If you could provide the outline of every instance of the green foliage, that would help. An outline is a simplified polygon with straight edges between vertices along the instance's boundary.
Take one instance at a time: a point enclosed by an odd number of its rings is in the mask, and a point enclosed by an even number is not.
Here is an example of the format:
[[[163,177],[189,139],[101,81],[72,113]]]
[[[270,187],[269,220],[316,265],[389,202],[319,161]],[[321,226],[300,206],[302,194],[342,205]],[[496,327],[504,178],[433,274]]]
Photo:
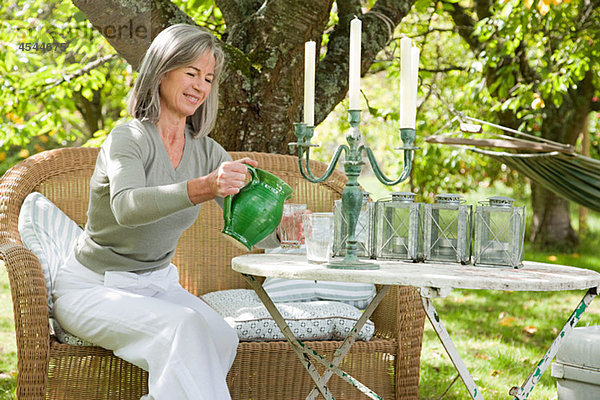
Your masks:
[[[486,44],[476,55],[458,34],[448,13],[466,4],[457,0],[438,2],[417,0],[411,13],[403,21],[389,45],[380,55],[362,84],[365,96],[361,127],[366,141],[373,149],[385,173],[394,178],[401,170],[401,153],[392,149],[402,145],[399,136],[399,40],[402,34],[410,36],[421,49],[417,145],[422,149],[416,153],[413,173],[407,188],[392,187],[386,190],[413,190],[419,193],[422,201],[429,201],[437,192],[467,192],[491,185],[497,180],[522,186],[522,179],[491,160],[460,148],[428,144],[423,139],[429,135],[456,131],[456,125],[447,125],[454,116],[445,103],[467,115],[494,121],[497,112],[515,112],[525,131],[540,133],[550,106],[561,105],[567,89],[579,83],[588,70],[598,71],[598,10],[583,10],[584,0],[574,0],[568,4],[552,4],[545,15],[515,0],[494,3],[491,16],[480,21],[473,36]],[[126,115],[126,97],[136,75],[71,2],[67,0],[47,4],[40,0],[11,0],[0,5],[0,42],[4,48],[0,66],[2,90],[0,96],[0,173],[24,157],[47,148],[72,145],[99,145],[115,124]],[[323,142],[323,148],[315,150],[316,158],[327,161],[337,145],[343,142],[347,126],[346,103],[342,102],[325,123],[317,127],[315,140]],[[212,0],[175,0],[175,4],[199,23],[219,35],[225,34],[226,22]],[[525,55],[536,79],[528,79],[513,61],[520,54]],[[597,122],[594,118],[590,127],[593,155],[600,149]],[[47,43],[66,43],[66,49],[46,49]],[[25,43],[44,45],[42,50],[18,48]],[[111,59],[91,69],[91,63],[112,55]],[[576,16],[588,18],[577,26],[571,23]],[[329,27],[338,20],[333,7]],[[364,0],[362,5],[368,10],[375,0]],[[327,30],[321,44],[327,44]]]
[[[216,6],[214,1],[210,0],[174,0],[172,2],[193,19],[198,24],[210,30],[214,34],[219,38],[226,31],[226,23],[219,8]]]
[[[98,146],[117,123],[128,115],[126,110],[127,96],[136,76],[130,65],[119,56],[103,36],[69,0],[47,2],[40,0],[11,0],[0,4],[0,44],[3,49],[3,57],[0,61],[0,164],[0,174],[20,160],[35,153],[51,148],[75,145]],[[220,35],[224,32],[225,24],[219,9],[215,6],[213,1],[201,0],[175,1],[179,6],[200,24]]]
[[[594,88],[600,88],[598,56],[600,52],[600,11],[591,7],[588,2],[577,0],[566,3],[559,1],[542,0],[537,3],[538,10],[531,9],[531,2],[515,0],[494,3],[493,15],[479,21],[473,34],[483,45],[483,50],[477,55],[484,67],[483,73],[490,81],[489,89],[496,101],[491,110],[504,112],[510,110],[520,119],[520,129],[540,134],[545,120],[552,116],[556,119],[554,108],[558,108],[568,99],[570,108],[575,101],[588,101],[588,99],[571,99],[578,86],[592,83],[583,81],[588,71],[592,72]]]
[[[94,29],[86,18],[70,1],[46,2],[39,0],[6,1],[0,7],[0,43],[2,43],[4,59],[0,62],[1,84],[0,99],[0,173],[19,160],[39,151],[56,147],[85,144],[93,136],[101,136],[111,129],[124,114],[127,93],[134,77],[130,66],[119,57],[107,41]],[[107,62],[98,62],[105,57]]]

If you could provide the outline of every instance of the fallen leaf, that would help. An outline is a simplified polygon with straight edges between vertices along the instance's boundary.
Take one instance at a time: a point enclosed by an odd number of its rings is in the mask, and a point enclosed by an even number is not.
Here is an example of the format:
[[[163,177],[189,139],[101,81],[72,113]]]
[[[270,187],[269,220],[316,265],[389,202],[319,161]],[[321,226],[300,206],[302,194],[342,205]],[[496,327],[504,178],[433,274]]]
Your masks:
[[[490,357],[484,354],[475,354],[475,357],[481,359],[485,360],[489,360],[490,358]]]
[[[495,376],[493,377],[500,375],[501,373],[501,371],[499,370],[493,370],[490,372],[490,376]]]
[[[550,261],[557,261],[557,257],[555,255],[551,255],[546,258]]]
[[[499,322],[500,325],[503,326],[509,327],[513,326],[513,325],[516,320],[516,318],[511,316],[507,316],[507,317],[501,319]]]
[[[534,326],[525,326],[524,328],[523,326],[523,331],[527,333],[532,335],[536,333],[538,329]]]

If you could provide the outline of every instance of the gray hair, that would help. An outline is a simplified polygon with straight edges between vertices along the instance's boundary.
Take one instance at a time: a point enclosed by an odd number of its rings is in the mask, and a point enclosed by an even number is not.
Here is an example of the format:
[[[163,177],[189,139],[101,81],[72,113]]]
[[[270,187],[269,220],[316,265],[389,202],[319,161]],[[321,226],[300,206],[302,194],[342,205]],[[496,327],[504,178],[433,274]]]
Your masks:
[[[217,116],[218,106],[219,77],[224,65],[224,54],[216,38],[210,33],[197,26],[185,24],[175,24],[165,29],[154,38],[142,61],[139,73],[129,97],[128,111],[134,118],[143,119],[148,119],[156,123],[161,113],[159,89],[159,85],[162,78],[167,72],[190,65],[207,51],[215,57],[214,79],[211,86],[211,90],[206,99],[200,106],[193,115],[187,117],[186,123],[191,126],[194,137],[202,137],[208,135],[215,125]]]

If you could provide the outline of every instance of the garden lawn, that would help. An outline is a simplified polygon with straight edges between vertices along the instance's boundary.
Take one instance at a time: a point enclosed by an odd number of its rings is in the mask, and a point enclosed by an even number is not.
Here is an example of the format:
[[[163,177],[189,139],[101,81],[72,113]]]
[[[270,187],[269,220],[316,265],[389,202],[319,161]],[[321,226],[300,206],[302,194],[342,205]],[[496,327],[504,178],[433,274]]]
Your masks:
[[[507,392],[513,386],[521,386],[564,325],[571,313],[584,296],[585,291],[547,292],[522,292],[457,290],[445,299],[435,299],[434,303],[461,356],[465,362],[486,400],[513,399]],[[431,325],[426,321],[421,362],[421,399],[437,400],[457,375],[454,368]],[[574,252],[539,251],[526,245],[525,259],[535,261],[575,266],[600,271],[600,216],[593,212],[588,220],[591,229]],[[551,400],[557,398],[555,378],[550,377],[550,366],[540,381],[531,393],[528,399]],[[576,326],[600,325],[600,299],[595,299]],[[462,382],[459,378],[452,386],[444,398],[448,400],[462,400],[470,398]]]

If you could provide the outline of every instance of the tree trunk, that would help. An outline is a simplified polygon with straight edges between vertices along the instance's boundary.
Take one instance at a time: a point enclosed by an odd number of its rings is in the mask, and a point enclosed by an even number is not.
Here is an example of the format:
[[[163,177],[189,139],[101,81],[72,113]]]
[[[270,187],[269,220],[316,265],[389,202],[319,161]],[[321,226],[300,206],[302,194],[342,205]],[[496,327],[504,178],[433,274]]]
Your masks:
[[[255,0],[215,0],[222,13],[228,29],[221,38],[227,57],[227,67],[221,78],[220,113],[217,125],[211,136],[229,151],[261,151],[275,153],[288,153],[288,142],[294,142],[293,122],[301,122],[303,95],[304,43],[309,40],[315,40],[319,49],[326,28],[329,34],[326,52],[316,66],[315,124],[320,123],[346,95],[348,85],[349,23],[355,15],[363,21],[361,71],[366,72],[381,49],[387,45],[394,29],[410,10],[415,0],[377,0],[369,11],[363,15],[359,2],[352,0],[336,1],[338,21],[334,26],[328,26],[334,0],[279,0],[266,2]],[[192,19],[167,0],[153,0],[143,3],[108,0],[73,0],[74,3],[123,58],[136,69],[151,41],[159,32],[170,25],[182,22],[194,24]]]
[[[588,157],[590,156],[590,147],[589,124],[589,113],[585,120],[584,129],[580,136],[582,140],[581,143],[581,154]],[[589,230],[588,219],[589,209],[583,206],[579,206],[578,215],[579,223],[578,234],[583,235],[587,234]]]
[[[530,240],[535,243],[544,248],[553,247],[557,247],[564,250],[571,248],[578,243],[578,237],[571,225],[569,210],[569,202],[563,198],[537,184],[532,181],[531,184],[532,194],[533,216],[530,232]]]
[[[532,181],[531,185],[532,193],[532,205],[534,214],[531,229],[530,237],[534,243],[543,248],[554,247],[566,249],[578,244],[578,235],[572,227],[569,209],[569,201],[544,188]],[[551,104],[547,106],[546,117],[543,122],[542,130],[545,138],[575,146],[577,138],[582,132],[587,133],[588,115],[590,111],[590,106],[593,96],[592,72],[588,71],[579,86],[570,89],[560,107],[556,107]]]

